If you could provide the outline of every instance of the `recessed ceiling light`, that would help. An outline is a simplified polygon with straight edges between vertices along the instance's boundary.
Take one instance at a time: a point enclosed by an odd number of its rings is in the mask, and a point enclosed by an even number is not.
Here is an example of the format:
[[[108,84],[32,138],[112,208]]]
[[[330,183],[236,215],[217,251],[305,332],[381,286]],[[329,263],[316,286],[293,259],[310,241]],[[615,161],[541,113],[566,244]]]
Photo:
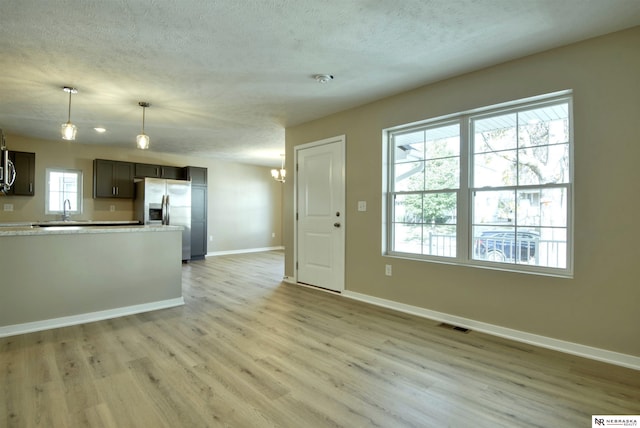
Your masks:
[[[334,77],[333,75],[325,74],[318,74],[314,76],[314,79],[318,82],[323,84],[328,82],[334,79]]]
[[[95,127],[94,130],[99,133],[105,133],[106,131],[106,129],[102,127]]]

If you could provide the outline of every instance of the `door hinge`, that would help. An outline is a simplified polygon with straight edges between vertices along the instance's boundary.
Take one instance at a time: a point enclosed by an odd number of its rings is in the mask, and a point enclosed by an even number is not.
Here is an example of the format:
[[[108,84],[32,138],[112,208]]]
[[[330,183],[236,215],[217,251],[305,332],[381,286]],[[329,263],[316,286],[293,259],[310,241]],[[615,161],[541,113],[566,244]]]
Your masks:
[[[296,262],[296,270],[298,270],[298,262]]]
[[[296,222],[299,218],[299,215],[300,214],[296,213]]]

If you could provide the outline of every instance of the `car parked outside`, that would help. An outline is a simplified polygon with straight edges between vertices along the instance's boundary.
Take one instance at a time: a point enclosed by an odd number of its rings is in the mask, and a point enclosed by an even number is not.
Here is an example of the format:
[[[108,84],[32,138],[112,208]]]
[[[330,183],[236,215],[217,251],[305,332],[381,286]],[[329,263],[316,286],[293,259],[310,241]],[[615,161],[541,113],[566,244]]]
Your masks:
[[[498,262],[513,261],[516,256],[518,262],[529,262],[536,254],[540,237],[538,232],[532,231],[517,231],[517,240],[515,231],[503,230],[489,230],[482,232],[480,236],[475,238],[474,250],[476,258],[485,260]]]

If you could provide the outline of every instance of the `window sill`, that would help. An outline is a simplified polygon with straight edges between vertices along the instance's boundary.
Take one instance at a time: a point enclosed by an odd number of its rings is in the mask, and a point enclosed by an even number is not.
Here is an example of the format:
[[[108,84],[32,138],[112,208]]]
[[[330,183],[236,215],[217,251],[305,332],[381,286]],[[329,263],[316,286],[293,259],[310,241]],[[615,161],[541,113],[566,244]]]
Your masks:
[[[384,257],[421,262],[434,263],[453,266],[477,268],[481,269],[532,275],[571,279],[573,278],[573,272],[568,269],[564,269],[546,268],[537,266],[525,265],[519,265],[507,263],[495,263],[472,260],[463,261],[455,258],[437,257],[429,257],[412,254],[402,253],[387,253],[382,255]]]

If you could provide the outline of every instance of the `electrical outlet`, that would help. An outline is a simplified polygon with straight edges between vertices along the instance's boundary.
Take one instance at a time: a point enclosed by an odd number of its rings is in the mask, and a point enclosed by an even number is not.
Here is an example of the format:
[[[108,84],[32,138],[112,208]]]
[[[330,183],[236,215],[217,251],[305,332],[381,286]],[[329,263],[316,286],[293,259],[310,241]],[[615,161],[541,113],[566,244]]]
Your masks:
[[[115,205],[110,205],[109,209],[111,213],[112,212],[115,212],[116,208]]]
[[[385,266],[385,275],[388,276],[392,276],[392,265],[388,264],[386,265]]]
[[[358,201],[357,211],[363,212],[367,211],[367,202],[365,201]]]
[[[14,205],[9,203],[10,204],[4,204],[3,208],[5,212],[6,211],[14,211]]]

